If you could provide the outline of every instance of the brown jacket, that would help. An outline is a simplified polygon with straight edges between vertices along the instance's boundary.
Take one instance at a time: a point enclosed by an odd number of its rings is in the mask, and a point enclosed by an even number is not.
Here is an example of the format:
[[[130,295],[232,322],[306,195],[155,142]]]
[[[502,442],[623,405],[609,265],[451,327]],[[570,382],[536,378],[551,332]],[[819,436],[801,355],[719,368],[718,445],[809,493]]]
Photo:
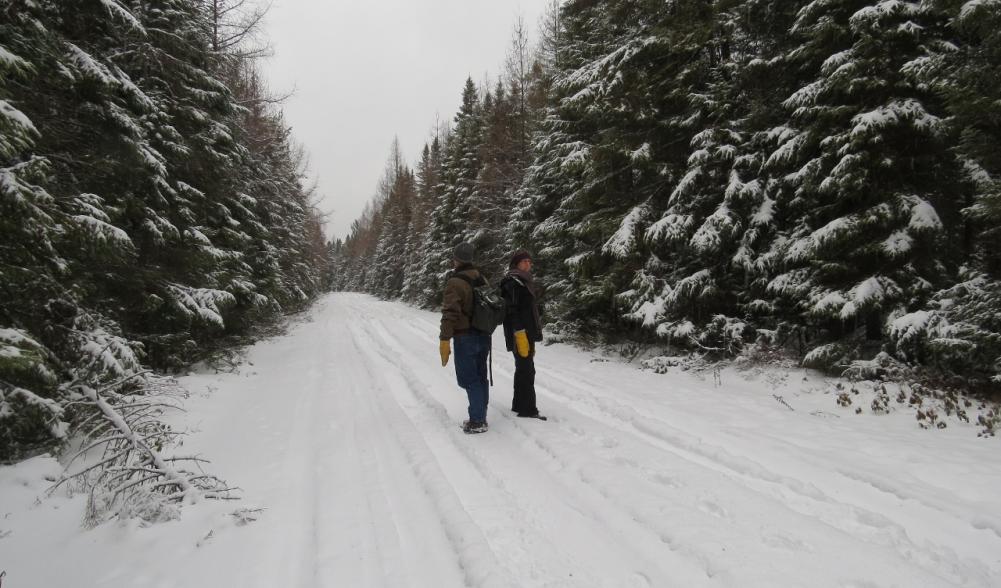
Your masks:
[[[461,273],[475,281],[479,280],[481,273],[471,264],[462,264],[447,279],[443,295],[440,340],[450,340],[453,336],[463,334],[469,330],[473,301],[473,291],[470,284],[454,275]]]

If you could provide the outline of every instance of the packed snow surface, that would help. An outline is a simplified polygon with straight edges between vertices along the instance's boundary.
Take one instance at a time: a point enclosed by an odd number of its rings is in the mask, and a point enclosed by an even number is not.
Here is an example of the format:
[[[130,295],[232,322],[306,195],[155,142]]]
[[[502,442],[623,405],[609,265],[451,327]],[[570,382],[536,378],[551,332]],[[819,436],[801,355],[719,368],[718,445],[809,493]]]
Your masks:
[[[510,411],[513,361],[495,334],[494,377],[487,434],[467,436],[457,426],[466,415],[466,397],[455,385],[453,368],[439,366],[436,314],[360,295],[338,294],[326,297],[286,335],[255,345],[235,372],[186,376],[187,412],[170,418],[191,430],[182,450],[212,459],[208,469],[243,490],[239,502],[202,501],[182,508],[180,518],[166,522],[110,521],[88,531],[81,527],[86,495],[43,495],[60,465],[45,455],[0,470],[0,566],[4,587],[351,587],[570,586],[597,587],[985,587],[1001,585],[1001,456],[996,439],[977,438],[975,427],[955,424],[944,430],[921,430],[907,408],[879,417],[836,407],[831,383],[803,371],[769,369],[700,374],[679,371],[658,375],[631,364],[561,344],[541,346],[537,354],[539,406],[549,421],[516,418]]]

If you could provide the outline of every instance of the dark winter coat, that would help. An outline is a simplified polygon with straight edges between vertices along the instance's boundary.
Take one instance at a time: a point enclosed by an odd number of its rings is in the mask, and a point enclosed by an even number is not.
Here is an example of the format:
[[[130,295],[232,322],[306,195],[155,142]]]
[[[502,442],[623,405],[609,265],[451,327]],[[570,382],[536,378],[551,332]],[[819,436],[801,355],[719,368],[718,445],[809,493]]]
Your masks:
[[[469,331],[473,305],[473,292],[471,284],[455,275],[462,274],[468,277],[475,283],[481,279],[481,273],[471,264],[462,264],[449,274],[443,293],[442,312],[440,335],[440,340],[447,340],[456,335],[462,335]]]
[[[539,291],[530,274],[525,274],[513,270],[501,280],[500,287],[503,296],[507,302],[507,313],[503,324],[506,346],[509,351],[514,351],[514,332],[524,329],[530,342],[539,342],[543,340],[539,306]]]

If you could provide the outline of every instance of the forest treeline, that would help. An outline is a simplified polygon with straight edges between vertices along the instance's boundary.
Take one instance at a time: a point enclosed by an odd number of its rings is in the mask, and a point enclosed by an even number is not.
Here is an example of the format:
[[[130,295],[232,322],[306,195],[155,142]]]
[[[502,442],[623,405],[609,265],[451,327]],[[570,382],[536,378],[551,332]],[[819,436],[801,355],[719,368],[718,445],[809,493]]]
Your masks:
[[[146,374],[181,368],[270,319],[306,306],[319,292],[327,253],[320,217],[303,182],[305,161],[254,63],[267,47],[256,40],[262,12],[241,0],[0,0],[0,463],[64,442],[78,424],[87,423],[100,441],[113,444],[125,439],[121,455],[134,470],[119,469],[114,483],[129,487],[146,482],[165,490],[155,472],[169,473],[185,493],[191,486],[154,453],[173,435],[153,417],[160,409],[132,398],[146,387],[165,385]]]
[[[539,40],[530,47],[522,25],[516,26],[502,76],[487,85],[467,81],[452,125],[435,133],[412,170],[395,145],[375,198],[346,239],[334,243],[334,286],[434,307],[455,244],[466,239],[477,245],[479,264],[498,279],[512,250],[525,247],[535,254],[541,279],[547,286],[550,329],[574,334],[659,342],[700,353],[727,356],[761,348],[792,353],[814,368],[908,366],[949,385],[996,391],[1001,382],[1001,105],[1001,5],[998,0],[570,0],[552,4],[540,24]]]

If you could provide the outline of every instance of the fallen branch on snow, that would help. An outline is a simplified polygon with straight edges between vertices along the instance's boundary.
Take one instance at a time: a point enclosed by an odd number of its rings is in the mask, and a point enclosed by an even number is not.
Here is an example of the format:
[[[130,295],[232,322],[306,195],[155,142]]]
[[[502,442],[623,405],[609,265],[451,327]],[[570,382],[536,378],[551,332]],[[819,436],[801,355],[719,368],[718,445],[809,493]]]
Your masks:
[[[159,420],[165,410],[182,410],[171,394],[176,386],[172,380],[140,371],[98,388],[81,383],[73,383],[74,400],[69,405],[74,411],[88,413],[77,420],[75,431],[82,445],[68,460],[63,474],[49,489],[49,493],[72,481],[77,481],[89,491],[87,521],[91,524],[99,523],[108,516],[137,516],[146,520],[160,520],[175,517],[177,505],[197,502],[200,498],[233,499],[235,490],[218,478],[203,471],[201,465],[207,461],[197,456],[165,455],[164,450],[177,445],[182,434]],[[128,394],[120,393],[128,386],[134,390]],[[79,461],[85,464],[71,471]],[[135,392],[136,380],[141,394]]]
[[[791,411],[795,411],[795,409],[788,404],[784,399],[784,397],[779,395],[773,394],[773,398],[774,398],[779,402],[785,406]]]

